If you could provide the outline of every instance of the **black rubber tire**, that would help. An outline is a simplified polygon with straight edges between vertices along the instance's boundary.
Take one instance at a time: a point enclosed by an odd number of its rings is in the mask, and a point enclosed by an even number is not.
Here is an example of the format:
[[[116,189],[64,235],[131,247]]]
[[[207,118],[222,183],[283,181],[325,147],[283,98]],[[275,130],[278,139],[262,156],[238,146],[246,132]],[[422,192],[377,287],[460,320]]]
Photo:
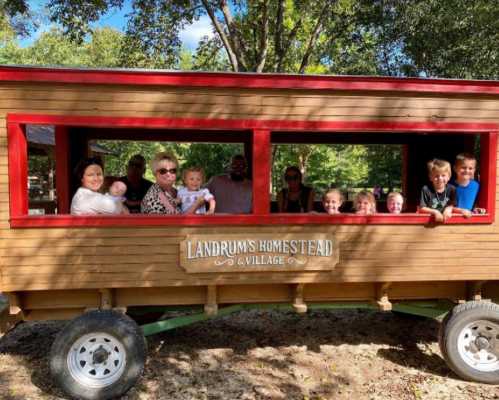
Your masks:
[[[135,384],[141,375],[144,367],[147,351],[146,340],[141,330],[133,320],[124,314],[109,310],[93,311],[84,314],[71,321],[59,334],[52,345],[50,357],[50,371],[55,381],[71,398],[87,400],[101,400],[110,399],[121,396]],[[125,349],[125,365],[118,380],[105,387],[95,388],[81,383],[73,377],[68,366],[68,355],[75,343],[85,335],[100,332],[113,336]]]
[[[442,333],[439,338],[439,343],[441,347],[443,357],[448,365],[457,375],[466,380],[474,381],[491,384],[499,384],[499,369],[492,371],[481,371],[472,367],[463,360],[458,350],[458,338],[462,330],[468,325],[478,320],[487,321],[499,325],[499,305],[493,303],[476,301],[471,301],[457,306],[447,315],[442,324]],[[494,341],[499,340],[495,337]]]
[[[453,315],[453,311],[456,307],[454,309],[449,311],[445,316],[441,322],[439,327],[438,336],[438,342],[439,346],[442,356],[445,360],[447,359],[446,350],[444,343],[444,333],[446,329],[447,324],[449,320],[452,316]]]

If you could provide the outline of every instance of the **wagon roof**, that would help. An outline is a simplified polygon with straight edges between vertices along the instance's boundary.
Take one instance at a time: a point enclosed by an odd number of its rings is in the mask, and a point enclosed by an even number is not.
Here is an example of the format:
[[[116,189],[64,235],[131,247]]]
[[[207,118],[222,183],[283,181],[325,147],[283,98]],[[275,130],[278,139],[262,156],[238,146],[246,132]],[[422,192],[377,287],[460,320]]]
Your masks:
[[[71,68],[59,67],[5,66],[0,65],[0,81],[59,83],[120,85],[144,85],[229,88],[315,90],[367,91],[425,92],[432,93],[479,94],[499,95],[499,81],[487,80],[472,80],[365,76],[308,75],[253,73],[214,72],[197,72],[193,71],[185,72],[165,70]]]

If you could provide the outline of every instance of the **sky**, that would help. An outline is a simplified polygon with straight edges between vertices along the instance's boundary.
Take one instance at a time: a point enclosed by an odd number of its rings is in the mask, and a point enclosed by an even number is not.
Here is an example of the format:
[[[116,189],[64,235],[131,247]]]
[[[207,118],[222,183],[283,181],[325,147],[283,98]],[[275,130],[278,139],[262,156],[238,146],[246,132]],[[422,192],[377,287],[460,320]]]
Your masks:
[[[209,17],[204,16],[181,32],[180,37],[185,47],[191,50],[195,49],[200,39],[205,35],[212,36],[212,30]],[[109,26],[121,31],[126,28],[126,14],[131,11],[131,1],[125,0],[124,7],[120,10],[113,10],[102,17],[95,26],[100,27]],[[40,28],[29,37],[24,39],[20,42],[23,47],[29,46],[44,32],[49,30],[52,26],[46,17],[42,17],[46,14],[44,7],[47,1],[37,0],[29,0],[30,8],[40,16]]]

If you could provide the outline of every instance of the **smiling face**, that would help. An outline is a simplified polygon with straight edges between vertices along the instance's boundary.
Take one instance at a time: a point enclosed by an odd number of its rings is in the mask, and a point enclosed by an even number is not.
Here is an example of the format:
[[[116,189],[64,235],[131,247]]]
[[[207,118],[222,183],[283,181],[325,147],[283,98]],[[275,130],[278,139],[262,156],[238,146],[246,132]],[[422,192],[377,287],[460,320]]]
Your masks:
[[[323,206],[326,212],[330,215],[339,214],[340,212],[339,210],[342,204],[342,199],[340,194],[338,193],[333,192],[331,193],[327,193],[324,197],[323,202]]]
[[[466,184],[473,180],[474,178],[476,167],[476,160],[470,159],[465,159],[458,162],[454,167],[454,171],[456,174],[456,179],[459,184]]]
[[[184,183],[188,190],[191,191],[198,191],[200,188],[203,180],[202,175],[200,171],[187,171],[184,178]]]
[[[450,173],[445,169],[438,169],[436,168],[431,171],[429,178],[434,188],[437,192],[442,192],[444,191],[446,186],[450,179]]]
[[[389,197],[387,200],[387,208],[389,213],[398,214],[402,212],[403,205],[404,201],[403,197],[399,194],[397,194],[397,195]]]
[[[176,171],[177,167],[176,163],[169,160],[163,160],[158,163],[157,168],[155,174],[156,182],[161,188],[166,190],[171,189],[176,181]]]
[[[361,197],[357,200],[356,205],[356,209],[358,214],[369,214],[373,213],[372,209],[372,205],[368,198],[366,197]]]
[[[83,174],[81,181],[83,187],[91,190],[97,192],[101,187],[104,181],[103,172],[100,166],[96,164],[93,164],[86,167]]]

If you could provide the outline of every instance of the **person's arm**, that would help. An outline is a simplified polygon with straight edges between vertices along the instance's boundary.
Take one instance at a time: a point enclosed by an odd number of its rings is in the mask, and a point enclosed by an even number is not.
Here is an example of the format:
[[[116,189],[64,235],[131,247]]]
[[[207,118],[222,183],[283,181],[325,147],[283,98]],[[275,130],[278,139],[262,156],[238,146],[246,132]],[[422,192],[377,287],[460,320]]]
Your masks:
[[[444,217],[442,213],[439,211],[438,210],[427,207],[421,207],[419,210],[420,213],[424,213],[433,215],[434,219],[438,222],[442,222],[444,221]]]
[[[444,221],[452,217],[453,209],[454,211],[454,206],[450,205],[446,207],[445,207],[442,213]]]
[[[453,208],[452,212],[455,213],[463,215],[465,218],[469,218],[472,216],[472,212],[470,210],[456,207],[453,207]]]
[[[207,211],[207,214],[214,214],[216,206],[216,202],[214,197],[208,201],[209,205],[209,207]]]
[[[120,214],[123,210],[122,203],[113,199],[112,196],[108,196],[95,192],[87,197],[87,208],[91,214]]]
[[[284,212],[284,199],[283,190],[282,190],[278,193],[277,197],[277,201],[278,211],[280,213]]]
[[[314,205],[315,193],[313,189],[310,189],[309,195],[307,201],[305,212],[308,212],[313,211],[314,207]]]
[[[456,197],[456,190],[454,186],[450,185],[449,187],[449,184],[446,188],[446,192],[448,190],[449,200],[446,207],[444,208],[443,212],[444,220],[445,220],[452,217],[452,214],[456,208],[457,204]]]
[[[203,197],[205,202],[208,202],[209,206],[207,212],[206,210],[206,214],[214,214],[216,205],[216,202],[214,197],[206,187],[204,190],[203,188]]]

